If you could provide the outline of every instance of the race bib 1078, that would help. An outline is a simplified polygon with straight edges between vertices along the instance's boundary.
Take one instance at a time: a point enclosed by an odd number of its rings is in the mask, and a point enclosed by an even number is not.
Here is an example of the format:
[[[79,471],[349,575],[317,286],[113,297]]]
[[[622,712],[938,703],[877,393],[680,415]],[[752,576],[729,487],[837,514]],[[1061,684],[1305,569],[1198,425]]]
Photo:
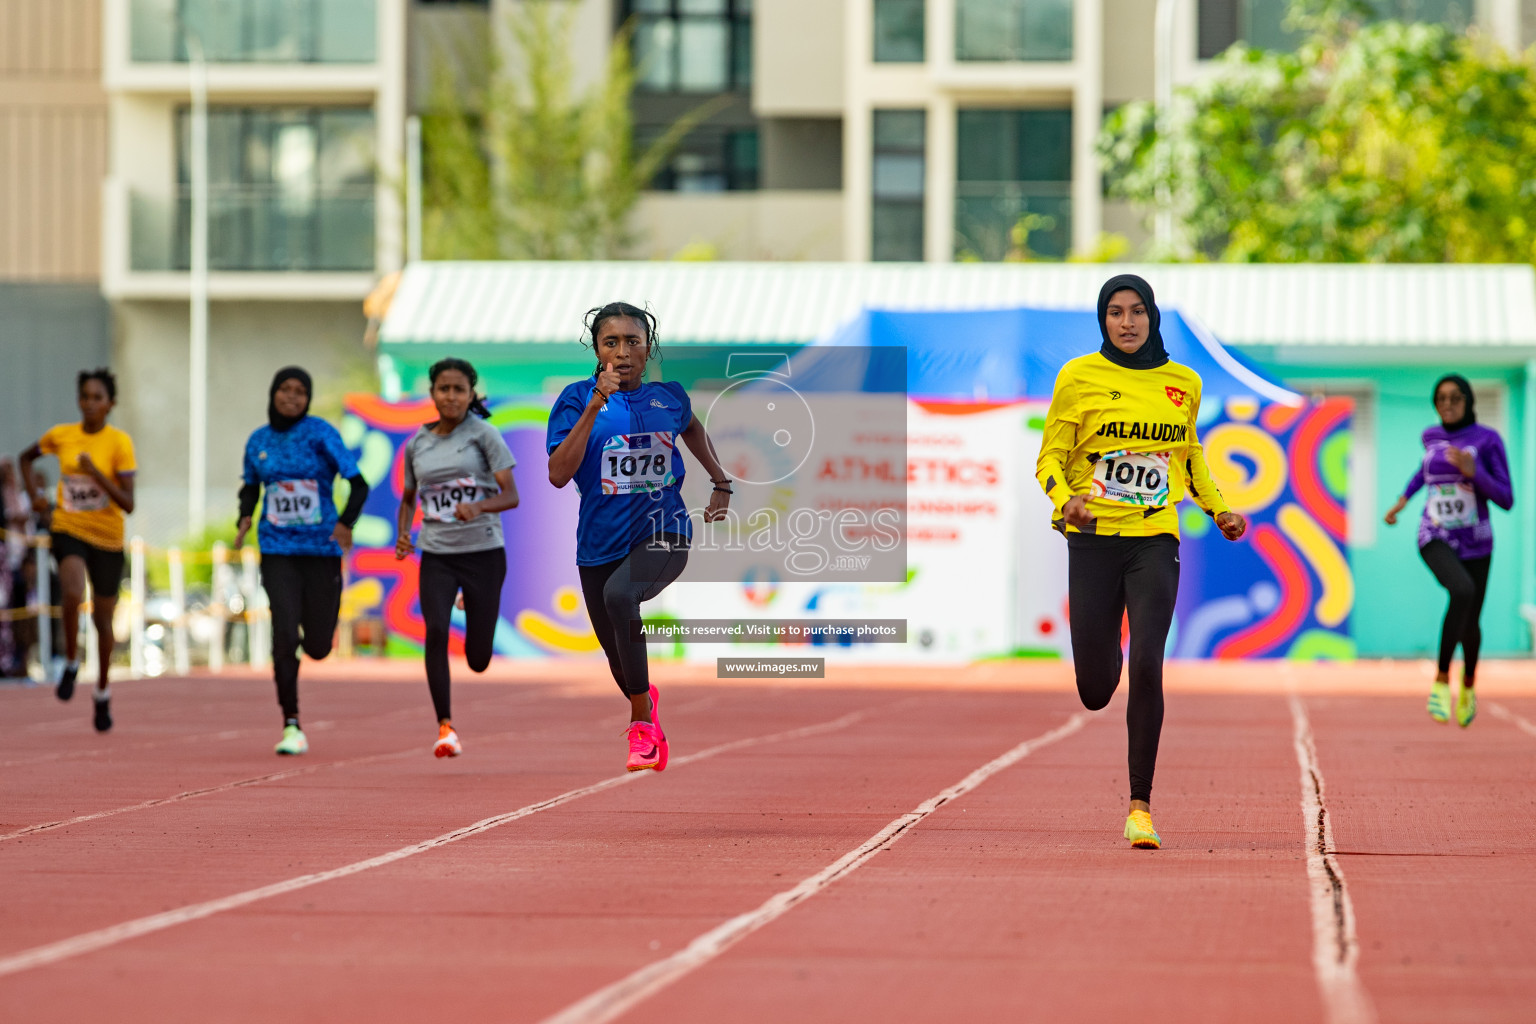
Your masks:
[[[1171,452],[1139,453],[1117,451],[1103,454],[1095,464],[1090,497],[1134,506],[1163,506],[1169,502],[1169,472]]]
[[[266,518],[273,526],[282,527],[304,525],[318,525],[323,521],[318,481],[311,479],[295,479],[274,482],[266,485]]]
[[[1427,486],[1427,511],[1432,522],[1443,529],[1452,530],[1476,526],[1479,520],[1474,491],[1470,483],[1464,482],[1433,484]]]
[[[66,474],[61,479],[62,505],[66,512],[82,512],[101,511],[108,507],[109,499],[94,477],[82,474]]]
[[[675,483],[677,479],[672,471],[672,456],[675,450],[674,435],[668,431],[612,435],[603,444],[601,474],[601,492],[606,495],[659,491]]]
[[[459,504],[478,500],[481,491],[475,477],[466,476],[457,479],[423,488],[418,494],[424,519],[439,522],[455,522],[455,510]]]

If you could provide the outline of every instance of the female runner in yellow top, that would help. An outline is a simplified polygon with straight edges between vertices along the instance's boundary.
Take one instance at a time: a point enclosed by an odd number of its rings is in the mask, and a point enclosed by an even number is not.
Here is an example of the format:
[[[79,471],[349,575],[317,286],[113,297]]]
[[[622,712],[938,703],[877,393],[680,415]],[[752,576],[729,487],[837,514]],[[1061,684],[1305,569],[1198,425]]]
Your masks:
[[[77,399],[82,421],[55,425],[20,456],[22,475],[35,509],[41,512],[49,508],[31,473],[32,462],[43,455],[55,455],[61,464],[57,507],[52,516],[52,549],[59,568],[66,666],[55,691],[59,700],[71,700],[78,670],[78,618],[88,575],[93,589],[92,616],[99,638],[99,671],[94,704],[94,727],[103,733],[112,727],[108,670],[115,643],[112,622],[124,570],[124,514],[134,511],[135,454],[129,434],[105,422],[115,403],[115,376],[104,368],[78,373]]]
[[[1229,510],[1211,479],[1196,432],[1202,384],[1194,370],[1170,361],[1159,332],[1160,317],[1150,284],[1135,275],[1118,275],[1103,285],[1097,303],[1102,349],[1069,361],[1058,374],[1045,425],[1036,476],[1056,509],[1052,525],[1066,536],[1069,547],[1069,616],[1077,686],[1081,700],[1091,711],[1106,707],[1118,684],[1122,665],[1121,622],[1128,613],[1130,634],[1128,711],[1130,807],[1124,834],[1134,847],[1159,849],[1161,842],[1150,817],[1150,796],[1163,715],[1162,662],[1177,597],[1179,532],[1177,506],[1186,493],[1214,520],[1228,540],[1239,540],[1246,528],[1245,518]]]

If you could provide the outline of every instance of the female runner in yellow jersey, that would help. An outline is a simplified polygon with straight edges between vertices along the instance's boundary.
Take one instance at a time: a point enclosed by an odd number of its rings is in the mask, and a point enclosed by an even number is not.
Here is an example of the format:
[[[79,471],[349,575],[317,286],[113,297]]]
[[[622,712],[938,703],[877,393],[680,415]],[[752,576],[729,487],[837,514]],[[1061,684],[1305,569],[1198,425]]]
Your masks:
[[[1244,518],[1228,509],[1211,479],[1196,432],[1202,381],[1192,369],[1170,361],[1159,332],[1160,316],[1150,284],[1135,275],[1118,275],[1103,285],[1097,303],[1102,349],[1069,361],[1058,374],[1045,425],[1036,476],[1056,509],[1052,525],[1066,536],[1069,547],[1069,616],[1078,693],[1085,706],[1095,711],[1109,704],[1122,672],[1121,621],[1128,613],[1130,670],[1128,711],[1130,807],[1124,834],[1134,847],[1159,849],[1160,839],[1152,824],[1149,803],[1163,714],[1162,663],[1177,596],[1179,570],[1177,505],[1187,492],[1230,540],[1238,540],[1247,528]]]

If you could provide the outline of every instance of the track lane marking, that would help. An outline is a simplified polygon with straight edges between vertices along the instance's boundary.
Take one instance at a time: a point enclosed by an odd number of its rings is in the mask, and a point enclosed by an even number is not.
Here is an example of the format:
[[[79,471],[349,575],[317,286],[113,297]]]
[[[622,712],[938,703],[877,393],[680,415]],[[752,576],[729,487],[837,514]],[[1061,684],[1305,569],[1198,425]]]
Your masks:
[[[402,860],[491,830],[508,823],[635,781],[647,772],[628,772],[561,794],[377,856],[324,871],[312,873],[216,899],[188,905],[0,957],[0,977],[51,964],[94,952],[138,937]],[[811,737],[844,729],[870,716],[868,710],[859,710],[825,722],[769,734],[727,742],[672,760],[671,767],[680,767],[749,746]]]
[[[890,822],[870,839],[796,885],[773,896],[757,908],[729,920],[690,941],[689,945],[671,956],[655,962],[587,996],[543,1020],[540,1024],[602,1024],[613,1020],[692,971],[719,956],[729,948],[863,865],[945,804],[978,787],[990,777],[1016,763],[1034,751],[1076,733],[1096,715],[1080,710],[1059,727],[1023,742],[974,771],[955,784]]]
[[[1327,805],[1325,786],[1307,713],[1299,697],[1293,693],[1288,697],[1294,725],[1293,741],[1300,773],[1302,796],[1301,803],[1313,934],[1313,964],[1327,1024],[1375,1024],[1377,1018],[1371,998],[1360,981],[1356,969],[1359,951],[1354,912],[1344,876],[1336,857],[1336,846]]]
[[[1495,716],[1512,724],[1522,731],[1536,738],[1536,724],[1498,703],[1489,701],[1484,705]]]
[[[418,745],[408,749],[313,764],[211,786],[180,792],[167,797],[153,798],[125,806],[29,826],[6,833],[0,833],[0,842],[141,810],[157,807],[340,767],[356,765],[409,756],[424,751],[424,746]],[[477,736],[475,742],[484,743],[516,736],[528,736],[527,730],[519,729]],[[710,703],[718,698],[708,698],[704,700],[685,703],[676,708],[674,713],[681,714],[699,705]],[[619,716],[606,716],[598,723],[605,726],[619,721]],[[321,722],[309,727],[311,731],[335,726],[330,722]],[[217,736],[221,739],[242,735],[241,730]]]

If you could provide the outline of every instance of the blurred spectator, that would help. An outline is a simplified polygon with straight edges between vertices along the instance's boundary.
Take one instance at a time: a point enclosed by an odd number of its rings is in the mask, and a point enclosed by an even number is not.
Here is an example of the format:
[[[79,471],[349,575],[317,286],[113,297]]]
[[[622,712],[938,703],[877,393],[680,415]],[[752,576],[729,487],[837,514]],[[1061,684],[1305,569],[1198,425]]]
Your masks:
[[[52,511],[36,512],[20,483],[18,471],[10,458],[0,458],[0,526],[4,531],[0,545],[0,608],[7,610],[0,623],[0,677],[21,677],[26,675],[27,654],[39,639],[36,617],[20,618],[17,613],[37,603],[37,551],[32,545],[38,535],[47,530]],[[50,602],[55,601],[58,590],[57,575],[50,571]],[[49,494],[46,478],[38,471],[33,476],[43,494]],[[53,647],[59,647],[61,623],[54,617]]]

